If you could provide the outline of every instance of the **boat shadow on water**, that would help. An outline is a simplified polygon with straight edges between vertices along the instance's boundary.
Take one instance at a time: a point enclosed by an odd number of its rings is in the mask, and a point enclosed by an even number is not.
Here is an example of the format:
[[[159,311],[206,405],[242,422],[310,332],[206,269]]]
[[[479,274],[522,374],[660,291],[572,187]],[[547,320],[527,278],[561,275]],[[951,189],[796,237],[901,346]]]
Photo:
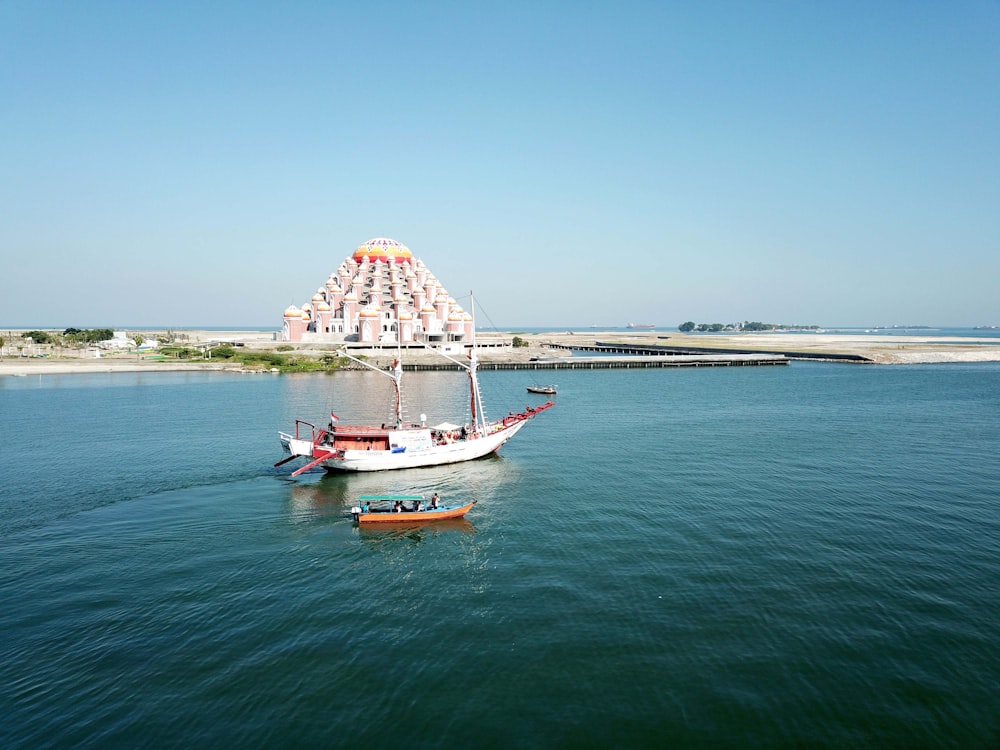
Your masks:
[[[365,544],[375,547],[384,544],[390,544],[400,541],[409,541],[415,543],[422,543],[434,535],[449,533],[462,533],[471,534],[475,533],[475,528],[472,522],[466,518],[432,521],[392,524],[379,524],[373,525],[361,524],[354,526],[354,532]]]
[[[437,491],[446,503],[459,497],[493,497],[500,487],[518,473],[516,468],[500,454],[492,454],[475,461],[459,464],[372,473],[355,474],[334,472],[328,473],[321,469],[298,478],[280,475],[275,478],[289,487],[288,505],[295,514],[311,515],[333,513],[351,516],[349,512],[360,495],[391,494],[402,492],[412,492],[429,497]],[[443,524],[444,520],[435,523]]]

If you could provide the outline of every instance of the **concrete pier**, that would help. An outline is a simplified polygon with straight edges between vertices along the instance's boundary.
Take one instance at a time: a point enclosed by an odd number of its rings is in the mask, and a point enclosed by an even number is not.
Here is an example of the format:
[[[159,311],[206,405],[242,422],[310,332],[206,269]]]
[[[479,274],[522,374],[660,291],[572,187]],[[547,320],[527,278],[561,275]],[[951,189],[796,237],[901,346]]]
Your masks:
[[[776,366],[787,365],[790,360],[786,357],[779,355],[746,354],[716,355],[679,355],[675,356],[643,355],[568,358],[564,357],[534,361],[480,361],[478,369],[482,371],[519,370],[585,370],[608,369],[635,369],[693,367],[766,366]],[[405,371],[437,371],[460,370],[458,365],[447,362],[418,362],[402,364]]]

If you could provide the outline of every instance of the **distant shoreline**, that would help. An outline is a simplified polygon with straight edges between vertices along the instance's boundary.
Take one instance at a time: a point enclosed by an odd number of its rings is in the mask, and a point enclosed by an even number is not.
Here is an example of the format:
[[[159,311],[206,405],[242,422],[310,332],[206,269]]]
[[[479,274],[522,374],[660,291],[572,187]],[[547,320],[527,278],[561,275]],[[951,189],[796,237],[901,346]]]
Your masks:
[[[741,334],[684,334],[677,332],[643,331],[589,330],[585,332],[507,333],[480,333],[483,343],[500,338],[506,340],[517,334],[529,344],[525,347],[482,350],[480,361],[523,363],[528,367],[532,357],[571,357],[570,350],[550,348],[547,344],[588,346],[600,341],[644,345],[650,344],[713,350],[739,349],[748,352],[793,355],[797,353],[850,355],[860,357],[874,364],[918,364],[972,362],[1000,362],[1000,338],[992,337],[905,335],[879,336],[875,335],[779,332],[772,333],[756,332]],[[38,358],[11,356],[9,352],[0,362],[0,376],[15,376],[121,372],[211,371],[241,373],[257,373],[262,371],[242,368],[236,361],[173,361],[146,358],[133,352],[98,357],[69,354]],[[222,340],[241,342],[246,348],[272,350],[283,344],[271,330],[189,329],[184,331],[187,345]],[[328,354],[337,345],[332,342],[324,344],[295,344],[293,353],[309,356]],[[393,347],[389,345],[373,353],[374,357],[391,355]],[[408,353],[408,357],[433,357],[431,353]]]

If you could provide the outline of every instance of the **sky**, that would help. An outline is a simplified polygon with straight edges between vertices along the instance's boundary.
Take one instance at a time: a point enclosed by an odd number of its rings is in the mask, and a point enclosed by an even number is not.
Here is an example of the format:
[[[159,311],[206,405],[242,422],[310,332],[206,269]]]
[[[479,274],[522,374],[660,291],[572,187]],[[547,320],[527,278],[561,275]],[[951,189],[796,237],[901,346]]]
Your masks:
[[[475,292],[477,324],[498,328],[751,321],[829,326],[1000,324],[1000,1],[893,1],[521,2],[64,2],[0,0],[0,327],[279,327],[285,307],[306,302],[354,249],[375,236],[397,239],[421,259],[460,303]]]

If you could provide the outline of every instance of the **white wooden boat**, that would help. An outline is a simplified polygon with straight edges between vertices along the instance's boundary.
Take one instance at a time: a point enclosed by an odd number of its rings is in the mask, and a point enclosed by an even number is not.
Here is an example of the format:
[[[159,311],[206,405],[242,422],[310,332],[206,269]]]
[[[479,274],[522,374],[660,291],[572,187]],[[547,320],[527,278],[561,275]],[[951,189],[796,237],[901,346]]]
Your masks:
[[[468,372],[472,407],[471,422],[459,425],[448,424],[431,427],[420,424],[404,424],[402,416],[402,365],[398,354],[392,370],[387,372],[352,356],[343,348],[338,353],[367,368],[392,378],[395,390],[395,419],[392,425],[344,425],[332,413],[330,422],[324,429],[304,420],[296,420],[294,434],[279,432],[280,443],[289,456],[276,463],[276,467],[300,457],[307,462],[291,474],[296,476],[314,467],[347,472],[381,471],[451,464],[480,458],[493,453],[514,436],[537,414],[555,405],[552,401],[491,421],[485,419],[478,382],[476,348],[473,340],[467,363],[439,353]]]

